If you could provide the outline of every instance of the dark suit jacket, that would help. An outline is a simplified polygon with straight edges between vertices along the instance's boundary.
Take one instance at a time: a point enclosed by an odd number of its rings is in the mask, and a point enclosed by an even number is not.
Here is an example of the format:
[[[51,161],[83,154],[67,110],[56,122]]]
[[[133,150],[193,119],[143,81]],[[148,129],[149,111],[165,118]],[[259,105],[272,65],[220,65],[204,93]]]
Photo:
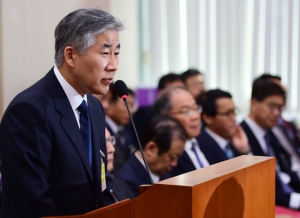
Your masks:
[[[92,168],[90,167],[84,143],[75,116],[68,99],[57,79],[52,68],[46,76],[33,85],[15,97],[8,107],[3,117],[0,127],[0,146],[1,170],[3,177],[1,217],[9,218],[14,217],[32,218],[50,215],[82,214],[100,207],[105,204],[102,199],[100,176],[101,157],[99,149],[106,155],[106,145],[104,133],[105,123],[103,109],[99,101],[90,95],[87,96],[91,120],[93,151],[93,159]],[[112,179],[107,177],[107,183],[108,191],[112,186]]]
[[[116,175],[116,179],[117,178],[127,183],[131,188],[135,197],[138,196],[138,187],[141,185],[147,184],[151,184],[148,174],[145,168],[136,157],[133,153],[125,164],[119,171]],[[160,180],[170,178],[170,174],[167,174],[160,177]]]
[[[141,136],[143,131],[146,126],[153,116],[157,115],[156,114],[155,110],[153,105],[147,105],[149,106],[145,106],[139,107],[135,114],[134,113],[133,119],[136,129],[136,130],[138,134],[140,138]],[[138,146],[137,142],[136,145]],[[131,124],[128,125],[131,126]]]
[[[127,199],[133,199],[134,197],[134,195],[130,187],[123,181],[119,179],[115,178],[113,178],[113,184],[114,182],[113,190],[114,194],[118,201],[119,201]]]
[[[206,128],[202,128],[201,133],[196,139],[198,140],[200,148],[203,153],[208,161],[211,165],[214,164],[224,161],[228,159],[225,153],[213,138],[209,135],[205,129]],[[238,156],[237,152],[236,152],[232,146],[231,147],[232,151],[233,149],[234,155],[234,156]]]
[[[289,157],[282,148],[282,147],[272,132],[271,130],[270,132],[270,143],[274,152],[278,165],[279,165],[281,170],[286,173],[291,177],[291,181],[289,185],[291,185],[293,189],[294,188],[296,192],[299,192],[300,188],[300,186],[299,188],[300,182],[298,177],[295,173],[290,170],[290,162]],[[241,125],[245,132],[248,138],[251,149],[253,155],[262,156],[266,156],[261,147],[258,141],[250,128],[244,120],[241,124]],[[288,194],[284,193],[277,178],[276,179],[276,203],[277,205],[281,205],[287,207],[289,207],[290,194]]]
[[[177,165],[170,173],[172,177],[186,173],[191,171],[196,170],[196,169],[193,163],[190,158],[186,152],[185,150],[182,155],[178,159],[178,163]]]
[[[116,178],[121,180],[127,183],[131,188],[135,197],[138,196],[138,188],[140,185],[147,184],[151,184],[149,177],[145,168],[136,157],[133,153],[125,164],[118,172],[115,176]]]

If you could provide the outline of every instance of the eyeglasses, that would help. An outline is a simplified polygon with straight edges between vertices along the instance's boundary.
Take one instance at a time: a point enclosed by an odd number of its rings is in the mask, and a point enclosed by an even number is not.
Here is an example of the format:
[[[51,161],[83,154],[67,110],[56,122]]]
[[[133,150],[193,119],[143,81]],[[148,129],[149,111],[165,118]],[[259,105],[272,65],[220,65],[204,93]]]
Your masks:
[[[233,110],[229,110],[226,112],[217,112],[217,115],[224,116],[229,117],[227,118],[232,118],[236,116],[236,114],[240,113],[239,112],[239,110],[240,109],[236,108]]]
[[[279,112],[283,112],[282,111],[284,108],[284,106],[273,103],[267,103],[267,105],[271,112],[275,112],[273,111],[278,110]]]
[[[116,144],[116,140],[115,136],[110,136],[112,137],[106,138],[106,142],[111,142],[113,146],[114,145]]]
[[[185,115],[187,116],[191,114],[191,112],[195,112],[200,113],[202,112],[202,107],[198,105],[195,105],[191,107],[185,107],[180,110],[181,111],[171,112],[171,114],[180,114]]]

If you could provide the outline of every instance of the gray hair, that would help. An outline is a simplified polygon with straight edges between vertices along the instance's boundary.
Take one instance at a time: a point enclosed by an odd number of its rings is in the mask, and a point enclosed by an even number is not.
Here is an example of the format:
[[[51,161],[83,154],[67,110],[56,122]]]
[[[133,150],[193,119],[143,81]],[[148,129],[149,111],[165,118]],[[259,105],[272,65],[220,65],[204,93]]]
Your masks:
[[[60,21],[55,30],[55,62],[58,67],[62,65],[64,56],[64,49],[68,46],[72,46],[80,54],[84,54],[87,49],[96,43],[96,36],[108,30],[114,30],[118,32],[124,29],[124,25],[112,15],[98,8],[94,7],[92,8],[85,8],[74,11],[70,13]]]
[[[187,91],[183,88],[177,87],[169,87],[171,88],[167,88],[160,92],[156,99],[155,103],[154,104],[154,108],[157,114],[166,115],[168,115],[171,110],[173,109],[172,100],[172,95],[176,94],[176,92],[181,91]]]

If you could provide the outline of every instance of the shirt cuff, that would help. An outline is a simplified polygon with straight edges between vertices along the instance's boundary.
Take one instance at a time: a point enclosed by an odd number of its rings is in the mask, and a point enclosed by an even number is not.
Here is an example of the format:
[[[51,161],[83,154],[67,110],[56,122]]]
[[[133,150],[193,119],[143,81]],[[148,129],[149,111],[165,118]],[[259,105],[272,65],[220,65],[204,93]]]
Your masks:
[[[295,192],[291,193],[290,198],[289,204],[290,208],[297,209],[299,209],[300,207],[300,194],[298,193],[293,193]]]

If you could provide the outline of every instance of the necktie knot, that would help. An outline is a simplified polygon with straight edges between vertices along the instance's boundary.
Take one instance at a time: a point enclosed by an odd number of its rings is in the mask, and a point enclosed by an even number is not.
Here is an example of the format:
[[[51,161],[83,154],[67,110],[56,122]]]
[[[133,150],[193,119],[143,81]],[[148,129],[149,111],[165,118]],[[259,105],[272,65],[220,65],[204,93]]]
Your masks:
[[[229,159],[233,158],[234,154],[233,156],[233,152],[229,144],[230,143],[226,144],[225,149],[226,157]]]
[[[80,113],[89,113],[88,107],[85,100],[81,101],[83,102],[77,107],[79,108],[77,108]]]
[[[196,150],[196,145],[193,141],[191,148],[191,149],[194,153],[197,161],[200,167],[201,168],[205,167],[204,166],[201,161],[199,156]]]

